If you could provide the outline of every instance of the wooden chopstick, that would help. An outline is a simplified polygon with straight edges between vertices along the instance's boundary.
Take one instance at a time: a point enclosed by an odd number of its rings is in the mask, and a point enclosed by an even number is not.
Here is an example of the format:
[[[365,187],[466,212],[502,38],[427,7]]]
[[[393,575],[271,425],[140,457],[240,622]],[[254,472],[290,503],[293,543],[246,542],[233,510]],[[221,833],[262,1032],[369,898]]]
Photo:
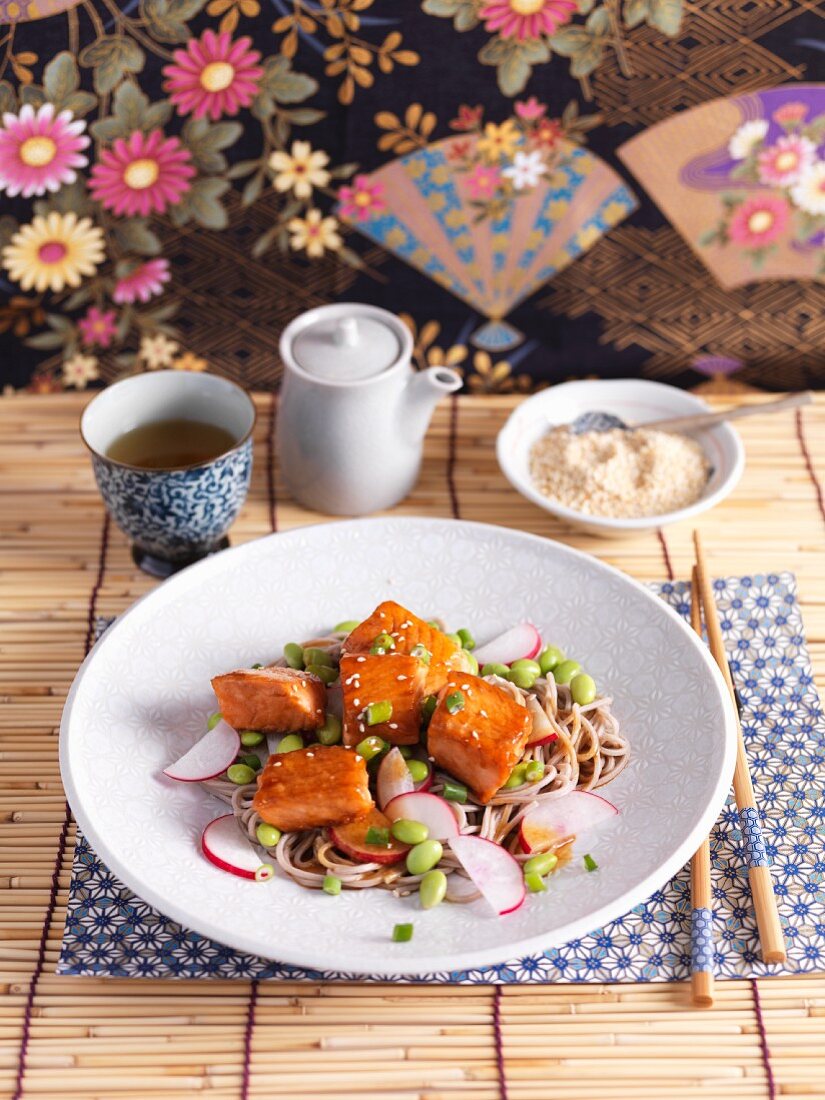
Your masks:
[[[748,868],[748,876],[761,944],[763,961],[767,963],[784,962],[786,957],[785,943],[777,908],[772,879],[765,848],[739,717],[736,711],[736,698],[700,534],[694,529],[693,536],[696,559],[696,579],[703,609],[709,647],[727,685],[736,715],[738,737],[733,786],[742,832]]]
[[[710,850],[709,837],[705,838],[691,859],[691,991],[693,1004],[699,1007],[711,1007],[714,1002],[714,956]],[[695,565],[692,574],[690,618],[693,630],[702,638],[702,621],[697,573]]]

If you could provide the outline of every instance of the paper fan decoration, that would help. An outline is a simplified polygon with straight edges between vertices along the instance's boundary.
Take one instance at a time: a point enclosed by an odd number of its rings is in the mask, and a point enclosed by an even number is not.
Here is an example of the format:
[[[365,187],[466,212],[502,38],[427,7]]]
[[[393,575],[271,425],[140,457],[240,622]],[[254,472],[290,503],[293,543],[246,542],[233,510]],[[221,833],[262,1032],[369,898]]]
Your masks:
[[[504,319],[515,306],[575,260],[636,208],[636,199],[612,168],[584,148],[562,138],[548,154],[515,150],[512,158],[494,162],[479,155],[477,136],[445,139],[394,160],[369,176],[358,176],[336,211],[340,218],[463,300],[489,319],[471,338],[476,345],[490,351],[502,351],[517,345],[524,337]]]
[[[758,280],[792,279],[809,280],[825,277],[825,84],[789,84],[777,88],[708,102],[657,124],[624,144],[617,152],[669,220],[724,288],[736,288]]]

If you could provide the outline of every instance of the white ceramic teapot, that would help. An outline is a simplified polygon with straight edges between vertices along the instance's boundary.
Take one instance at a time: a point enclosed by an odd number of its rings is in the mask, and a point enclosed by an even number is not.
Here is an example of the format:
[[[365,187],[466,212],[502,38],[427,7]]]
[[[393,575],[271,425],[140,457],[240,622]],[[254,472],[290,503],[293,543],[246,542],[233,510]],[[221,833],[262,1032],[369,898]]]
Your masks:
[[[414,486],[419,472],[425,435],[437,401],[461,387],[461,377],[449,367],[435,366],[417,373],[411,365],[413,342],[409,330],[396,316],[380,308],[355,302],[318,307],[298,316],[285,328],[279,344],[284,370],[277,425],[277,445],[283,480],[289,492],[308,508],[331,514],[357,515],[387,508],[404,498]]]

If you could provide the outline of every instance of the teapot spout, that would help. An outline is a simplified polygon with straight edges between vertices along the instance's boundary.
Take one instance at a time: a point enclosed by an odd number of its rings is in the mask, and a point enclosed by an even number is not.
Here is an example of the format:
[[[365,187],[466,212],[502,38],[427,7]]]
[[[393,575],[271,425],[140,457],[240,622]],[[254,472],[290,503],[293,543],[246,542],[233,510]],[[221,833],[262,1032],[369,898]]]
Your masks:
[[[401,413],[403,420],[403,431],[412,441],[419,441],[424,438],[436,405],[444,397],[460,389],[462,385],[462,379],[456,371],[447,366],[434,366],[413,375],[406,387]]]

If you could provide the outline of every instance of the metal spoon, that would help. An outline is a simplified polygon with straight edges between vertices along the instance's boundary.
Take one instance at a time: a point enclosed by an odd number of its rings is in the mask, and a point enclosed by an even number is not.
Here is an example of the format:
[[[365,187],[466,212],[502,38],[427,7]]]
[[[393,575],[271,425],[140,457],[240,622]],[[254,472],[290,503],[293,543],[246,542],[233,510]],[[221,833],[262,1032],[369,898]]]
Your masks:
[[[641,424],[628,424],[619,417],[602,411],[591,411],[583,413],[576,417],[569,426],[572,434],[581,434],[586,431],[606,432],[613,429],[632,430],[639,428],[686,432],[714,427],[722,422],[775,412],[810,404],[814,397],[809,390],[779,399],[758,404],[741,406],[713,413],[702,413],[648,422]]]

